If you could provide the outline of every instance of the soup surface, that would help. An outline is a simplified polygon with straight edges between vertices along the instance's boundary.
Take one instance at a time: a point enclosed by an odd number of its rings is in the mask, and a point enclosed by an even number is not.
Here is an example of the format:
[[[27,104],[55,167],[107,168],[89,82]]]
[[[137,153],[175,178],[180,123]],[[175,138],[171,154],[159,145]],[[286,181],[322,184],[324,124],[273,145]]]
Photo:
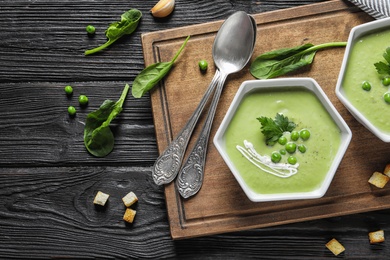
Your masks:
[[[342,90],[345,96],[356,109],[360,111],[375,127],[386,133],[390,133],[390,121],[387,115],[390,115],[390,105],[385,102],[383,98],[383,94],[390,91],[389,87],[384,86],[381,82],[383,75],[378,74],[374,65],[376,63],[380,61],[384,61],[383,54],[388,47],[390,47],[390,30],[386,30],[362,36],[356,41],[351,49],[348,62],[342,83]],[[371,91],[365,91],[361,88],[364,81],[368,81],[371,85]]]
[[[224,138],[228,155],[246,183],[253,191],[259,194],[292,193],[309,192],[319,188],[325,177],[335,157],[341,142],[341,135],[340,130],[314,93],[301,87],[291,87],[281,90],[265,89],[255,91],[244,96],[225,133]],[[258,154],[271,156],[273,151],[278,151],[285,147],[277,143],[272,146],[266,145],[264,136],[261,132],[261,125],[257,118],[263,116],[274,118],[278,112],[296,124],[295,130],[308,129],[311,133],[310,138],[306,141],[299,139],[296,144],[303,144],[308,148],[304,154],[297,150],[293,155],[299,164],[298,171],[295,175],[286,178],[282,178],[263,171],[253,164],[237,150],[236,145],[243,146],[244,139],[251,142]],[[282,156],[281,164],[287,162],[288,154]]]

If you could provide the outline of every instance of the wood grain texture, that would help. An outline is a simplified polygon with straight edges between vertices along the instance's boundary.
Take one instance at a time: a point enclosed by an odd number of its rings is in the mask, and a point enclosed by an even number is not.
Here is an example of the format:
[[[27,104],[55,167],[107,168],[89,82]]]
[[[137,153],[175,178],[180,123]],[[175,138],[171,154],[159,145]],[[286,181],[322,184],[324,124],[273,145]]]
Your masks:
[[[230,77],[225,84],[214,120],[208,147],[203,185],[198,194],[191,199],[182,199],[178,194],[176,186],[172,184],[166,186],[166,198],[172,238],[180,239],[254,228],[271,226],[368,211],[389,208],[390,189],[374,190],[367,181],[374,171],[382,171],[388,160],[389,146],[377,138],[355,120],[337,98],[334,91],[344,53],[344,48],[336,48],[317,54],[312,66],[283,77],[310,77],[316,80],[351,128],[353,128],[353,139],[343,159],[327,192],[323,198],[311,200],[284,201],[260,203],[253,203],[245,195],[213,144],[213,138],[242,81],[253,79],[248,67]],[[209,67],[207,73],[200,74],[197,69],[197,61],[203,58],[211,60],[213,38],[221,25],[217,22],[192,26],[142,35],[146,65],[169,59],[180,46],[186,35],[190,34],[192,39],[187,43],[185,53],[181,56],[171,76],[152,92],[152,105],[159,151],[163,151],[172,137],[176,136],[184,125],[201,98],[216,69],[212,63]],[[335,41],[346,41],[353,26],[374,20],[365,13],[343,2],[337,0],[292,9],[253,15],[258,25],[258,36],[255,48],[254,57],[268,51],[308,43],[316,44]],[[366,154],[378,154],[367,163],[364,159]],[[362,150],[358,149],[362,143],[366,144]],[[275,35],[275,30],[282,33]],[[183,90],[182,86],[186,86],[187,91]],[[350,184],[345,187],[346,180]]]
[[[147,0],[122,1],[116,0],[32,0],[1,0],[0,5],[0,223],[0,259],[156,259],[160,258],[179,259],[226,259],[249,258],[274,259],[322,259],[334,257],[323,245],[332,237],[339,239],[347,249],[344,258],[385,259],[390,253],[387,244],[373,246],[368,243],[367,232],[382,228],[390,231],[389,210],[380,211],[274,227],[173,242],[170,235],[163,189],[152,182],[150,167],[158,155],[149,95],[137,101],[128,96],[123,113],[118,119],[114,129],[117,138],[114,152],[105,159],[92,158],[84,149],[81,137],[85,115],[107,98],[117,99],[125,83],[131,83],[144,66],[140,34],[224,19],[238,9],[253,14],[316,3],[324,0],[257,0],[197,0],[193,1],[177,0],[174,14],[166,19],[155,19],[147,12],[157,1]],[[133,36],[122,39],[106,51],[90,57],[83,57],[83,50],[105,42],[104,30],[108,24],[118,19],[121,13],[130,8],[139,8],[144,14],[140,26]],[[68,118],[65,108],[75,100],[67,99],[62,90],[65,84],[73,84],[76,93],[84,90],[90,98],[90,105],[84,110],[80,109],[74,121]],[[135,207],[137,214],[134,225],[126,225],[122,220],[124,208],[120,198],[132,189],[141,199]],[[94,207],[91,200],[99,189],[111,195],[107,209],[103,210]],[[95,25],[99,32],[92,38],[86,37],[85,28],[87,24]]]

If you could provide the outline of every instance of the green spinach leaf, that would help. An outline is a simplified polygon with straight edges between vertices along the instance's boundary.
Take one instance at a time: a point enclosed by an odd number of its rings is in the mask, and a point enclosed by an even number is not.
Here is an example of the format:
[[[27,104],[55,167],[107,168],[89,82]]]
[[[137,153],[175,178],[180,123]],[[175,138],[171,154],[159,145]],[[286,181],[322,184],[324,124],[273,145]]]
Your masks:
[[[153,64],[147,67],[142,71],[138,74],[133,83],[132,88],[132,95],[136,98],[141,98],[146,92],[150,90],[162,79],[166,76],[172,67],[175,61],[181,52],[184,48],[190,37],[189,35],[184,42],[179,50],[174,57],[170,62],[162,62]]]
[[[114,146],[114,136],[110,128],[110,124],[113,119],[122,111],[123,104],[128,92],[130,87],[127,83],[118,101],[105,100],[98,110],[88,113],[84,130],[84,143],[87,150],[93,155],[97,157],[103,157],[109,154],[113,150]]]
[[[105,33],[108,40],[105,44],[90,50],[85,51],[85,55],[89,55],[97,52],[102,50],[106,48],[112,44],[124,35],[128,35],[134,32],[137,27],[142,16],[142,14],[139,10],[135,9],[131,9],[121,15],[121,20],[117,22],[111,23]]]
[[[332,47],[345,47],[347,42],[332,42],[318,45],[314,45],[309,43],[303,45],[290,48],[284,48],[268,52],[261,55],[256,58],[250,67],[250,72],[255,78],[262,79],[266,79],[278,77],[297,70],[305,66],[309,65],[313,62],[316,52],[321,49]]]

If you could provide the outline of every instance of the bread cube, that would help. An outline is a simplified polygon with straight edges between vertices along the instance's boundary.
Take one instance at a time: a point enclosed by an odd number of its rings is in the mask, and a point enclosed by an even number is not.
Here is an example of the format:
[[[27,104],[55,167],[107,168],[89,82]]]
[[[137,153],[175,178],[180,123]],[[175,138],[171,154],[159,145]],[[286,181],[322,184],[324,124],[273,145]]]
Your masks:
[[[368,181],[371,184],[379,188],[383,188],[387,183],[390,179],[390,177],[387,176],[379,172],[374,172]]]
[[[337,256],[345,250],[344,246],[334,238],[333,239],[329,241],[326,245],[327,248],[336,256]]]
[[[132,208],[127,208],[123,217],[123,221],[124,220],[129,223],[133,223],[136,213],[136,211],[131,209]]]
[[[379,231],[371,232],[369,234],[369,240],[371,244],[380,243],[385,241],[384,232],[383,230],[377,230]]]
[[[386,165],[384,170],[384,174],[389,177],[390,177],[390,163]]]
[[[122,198],[122,200],[126,207],[129,207],[138,201],[138,199],[136,195],[132,192],[129,192],[126,196]]]
[[[97,205],[104,206],[105,206],[106,203],[109,197],[109,194],[104,193],[100,191],[98,191],[94,199],[93,203]]]

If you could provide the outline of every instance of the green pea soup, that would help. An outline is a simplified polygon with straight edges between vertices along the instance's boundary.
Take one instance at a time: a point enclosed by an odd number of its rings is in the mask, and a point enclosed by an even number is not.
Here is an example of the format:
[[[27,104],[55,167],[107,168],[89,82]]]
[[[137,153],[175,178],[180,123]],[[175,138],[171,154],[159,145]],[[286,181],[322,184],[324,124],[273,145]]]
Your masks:
[[[324,180],[335,158],[341,143],[341,131],[315,94],[303,87],[273,88],[260,89],[247,93],[242,99],[225,132],[224,137],[226,152],[234,166],[239,172],[243,180],[251,190],[258,194],[277,194],[310,192],[319,188]],[[274,118],[277,113],[283,114],[296,124],[295,130],[308,129],[311,137],[307,140],[298,139],[295,144],[304,144],[307,149],[303,154],[297,150],[294,154],[299,164],[298,171],[295,175],[285,178],[281,178],[261,170],[244,157],[237,149],[237,145],[243,146],[244,139],[251,142],[258,153],[262,155],[271,155],[273,151],[278,151],[285,146],[278,144],[272,146],[266,145],[264,136],[261,132],[261,125],[257,118],[263,116]],[[288,153],[282,156],[281,162],[287,162]]]
[[[384,61],[383,54],[390,45],[390,29],[386,29],[363,35],[356,39],[351,47],[348,60],[342,82],[341,90],[343,94],[349,101],[369,122],[383,133],[390,134],[390,121],[388,115],[390,115],[390,104],[385,103],[383,96],[386,92],[390,92],[390,88],[382,84],[383,75],[378,74],[374,64],[380,61]],[[363,82],[369,82],[372,88],[368,91],[362,89]]]

